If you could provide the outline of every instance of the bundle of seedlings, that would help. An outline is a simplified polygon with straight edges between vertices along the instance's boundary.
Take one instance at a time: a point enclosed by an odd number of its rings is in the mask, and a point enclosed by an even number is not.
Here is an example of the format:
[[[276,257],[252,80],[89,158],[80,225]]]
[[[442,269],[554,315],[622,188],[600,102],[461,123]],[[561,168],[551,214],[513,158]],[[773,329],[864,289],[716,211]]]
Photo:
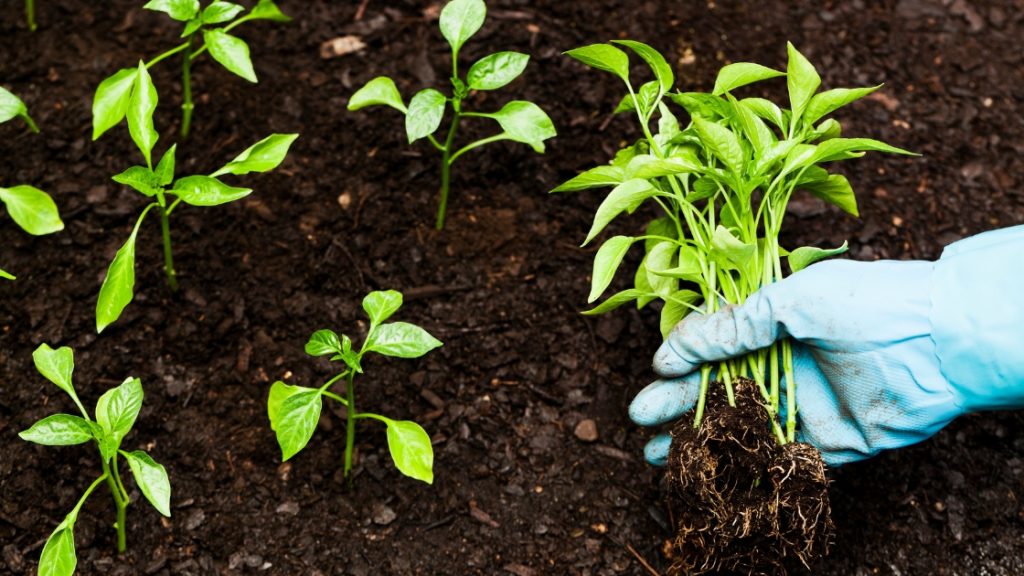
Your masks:
[[[630,80],[628,53],[609,43],[569,50],[568,55],[592,67],[607,71],[623,79],[629,92],[615,111],[635,113],[645,137],[618,152],[610,164],[590,169],[553,190],[567,192],[599,187],[613,188],[599,207],[584,245],[589,243],[614,219],[652,201],[665,214],[649,223],[642,235],[609,237],[596,252],[589,302],[593,303],[605,292],[632,245],[642,244],[645,254],[634,276],[634,286],[613,295],[584,314],[601,314],[633,301],[640,308],[661,299],[661,330],[664,338],[689,312],[708,313],[740,303],[757,290],[784,277],[783,260],[792,274],[819,260],[846,251],[846,244],[834,249],[803,247],[787,250],[778,243],[787,204],[800,189],[857,216],[854,192],[845,176],[827,171],[825,164],[863,156],[868,151],[910,153],[869,138],[841,138],[841,125],[827,115],[879,88],[819,90],[820,78],[812,64],[790,44],[786,72],[751,63],[733,63],[720,70],[712,93],[673,92],[674,74],[662,55],[648,45],[631,41],[614,41],[642,58],[656,77],[635,90]],[[797,441],[797,414],[792,343],[784,339],[765,349],[701,368],[700,390],[693,421],[675,425],[668,466],[669,506],[676,532],[672,548],[673,573],[693,574],[724,570],[748,574],[782,573],[793,558],[805,565],[826,553],[832,531],[824,463],[815,448]],[[733,96],[739,88],[776,77],[787,78],[789,109],[763,98]],[[676,104],[690,119],[681,124],[669,104]]]

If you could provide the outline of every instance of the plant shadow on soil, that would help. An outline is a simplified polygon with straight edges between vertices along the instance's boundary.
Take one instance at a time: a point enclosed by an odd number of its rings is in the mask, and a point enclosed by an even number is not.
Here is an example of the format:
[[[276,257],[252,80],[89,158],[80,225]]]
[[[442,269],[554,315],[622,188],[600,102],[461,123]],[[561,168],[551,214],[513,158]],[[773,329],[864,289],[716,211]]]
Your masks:
[[[586,70],[560,53],[583,44],[621,37],[644,40],[669,55],[686,89],[708,89],[725,60],[783,66],[787,38],[820,66],[826,87],[887,83],[878,97],[853,105],[842,119],[849,133],[874,137],[925,154],[917,160],[873,157],[845,170],[861,196],[861,219],[850,218],[808,199],[793,203],[785,244],[837,245],[849,238],[852,258],[936,258],[943,244],[970,234],[1024,221],[1024,121],[1018,111],[1024,95],[1023,14],[994,1],[887,0],[880,2],[491,1],[489,22],[466,47],[466,64],[494,50],[519,50],[534,55],[526,75],[499,94],[477,94],[473,106],[496,109],[507,97],[533,100],[548,110],[560,131],[545,157],[508,142],[482,150],[456,165],[447,231],[432,231],[437,169],[432,149],[406,146],[400,116],[385,110],[346,114],[346,97],[376,74],[395,77],[403,93],[446,82],[447,55],[430,2],[370,2],[358,21],[359,2],[281,2],[295,23],[249,23],[237,33],[249,41],[260,84],[250,85],[206,60],[196,66],[193,136],[177,148],[181,172],[207,173],[271,131],[302,133],[286,163],[274,173],[247,180],[257,192],[237,204],[211,209],[182,209],[172,223],[182,291],[172,296],[163,284],[158,230],[149,223],[139,237],[137,298],[119,323],[95,337],[92,312],[103,271],[129,231],[142,200],[108,180],[139,158],[123,126],[90,143],[91,93],[102,78],[176,43],[179,27],[127,0],[41,2],[35,35],[20,22],[21,2],[2,0],[0,80],[26,101],[44,133],[31,136],[13,122],[0,126],[0,173],[5,184],[30,183],[53,193],[68,227],[58,235],[32,239],[0,220],[0,259],[19,279],[0,288],[0,574],[32,574],[42,544],[99,468],[85,448],[42,449],[15,436],[40,417],[71,406],[31,368],[31,352],[41,341],[76,348],[78,391],[87,404],[128,375],[141,377],[148,396],[127,447],[143,447],[168,468],[174,488],[170,521],[141,505],[129,510],[129,553],[115,558],[109,498],[100,491],[85,507],[76,532],[81,573],[122,575],[333,574],[647,574],[634,552],[660,571],[668,567],[660,548],[670,535],[655,472],[639,457],[649,433],[627,421],[627,403],[650,378],[650,357],[659,344],[656,313],[621,310],[599,319],[581,318],[592,253],[578,249],[601,193],[548,197],[545,192],[638,136],[628,121],[609,116],[622,91],[614,78]],[[814,574],[1024,574],[1024,414],[1005,413],[964,418],[926,443],[835,471],[830,492],[837,537],[830,556],[811,567]],[[343,417],[328,413],[306,451],[283,466],[266,418],[265,399],[273,379],[309,385],[328,376],[328,367],[303,355],[304,340],[316,328],[361,332],[359,301],[367,290],[399,288],[410,302],[402,313],[446,342],[444,348],[419,361],[381,361],[360,390],[363,407],[422,422],[435,441],[437,479],[432,487],[404,479],[391,467],[383,429],[361,426],[354,492],[340,480]],[[161,153],[178,127],[178,68],[171,60],[153,74],[160,93]],[[362,53],[323,60],[320,43],[345,34],[358,34],[369,47]],[[596,422],[597,441],[583,442],[572,433],[585,418]],[[489,126],[466,122],[467,138],[489,134]],[[648,213],[615,228],[629,233]]]

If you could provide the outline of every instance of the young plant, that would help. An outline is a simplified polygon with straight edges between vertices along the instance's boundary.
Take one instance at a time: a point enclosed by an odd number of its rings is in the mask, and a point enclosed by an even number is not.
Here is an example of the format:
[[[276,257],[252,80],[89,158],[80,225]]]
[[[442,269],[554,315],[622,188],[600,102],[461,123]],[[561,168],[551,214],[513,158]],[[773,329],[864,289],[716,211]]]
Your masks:
[[[544,141],[557,135],[552,121],[542,109],[532,102],[520,100],[511,101],[495,112],[475,112],[464,109],[465,100],[473,90],[487,91],[500,89],[516,79],[524,70],[529,60],[529,55],[511,51],[497,52],[481,59],[472,65],[464,79],[459,76],[458,56],[463,44],[479,30],[485,20],[486,8],[483,0],[452,0],[441,10],[440,29],[451,48],[452,72],[451,78],[452,92],[450,97],[431,87],[415,93],[406,107],[393,79],[383,76],[374,78],[352,95],[347,107],[351,112],[375,105],[387,105],[405,114],[405,126],[409,144],[425,138],[441,153],[441,174],[440,197],[435,226],[439,231],[444,225],[449,192],[451,166],[463,154],[478,147],[497,141],[510,140],[527,144],[540,154],[545,151]],[[502,132],[470,143],[460,148],[455,147],[457,130],[463,117],[490,118],[499,124]],[[441,124],[450,103],[452,113],[447,134],[442,143],[434,135]]]
[[[142,406],[143,390],[140,379],[129,377],[120,385],[109,390],[100,397],[95,408],[95,419],[91,418],[78,397],[72,381],[74,354],[70,347],[62,347],[55,350],[42,343],[33,354],[34,363],[39,373],[70,396],[82,416],[60,413],[44,418],[18,434],[24,440],[45,446],[67,446],[95,442],[99,452],[102,473],[85,491],[75,506],[49,537],[41,553],[38,571],[39,576],[71,576],[75,571],[77,562],[74,538],[74,529],[82,506],[95,489],[105,482],[115,502],[116,516],[117,547],[120,554],[126,550],[126,512],[131,500],[120,475],[119,456],[124,458],[141,493],[160,514],[170,517],[171,486],[165,468],[144,451],[138,450],[130,452],[121,449],[122,441],[130,432]]]
[[[18,185],[10,188],[0,187],[0,203],[4,204],[9,214],[18,226],[31,235],[45,235],[63,230],[64,226],[55,203],[47,193],[28,185]],[[39,128],[30,116],[23,101],[12,93],[0,86],[0,124],[19,116],[32,131],[38,133]],[[0,278],[10,280],[16,277],[0,268]]]
[[[712,313],[725,304],[738,304],[762,287],[783,278],[783,257],[793,273],[816,261],[846,251],[846,245],[828,250],[815,247],[781,248],[778,240],[789,199],[801,189],[857,217],[858,213],[854,191],[845,176],[827,171],[825,164],[863,156],[867,151],[911,154],[870,138],[841,138],[841,125],[826,115],[880,88],[835,89],[819,92],[820,77],[810,62],[789,43],[787,71],[783,72],[752,63],[733,63],[721,69],[712,93],[672,92],[674,74],[662,55],[646,44],[624,40],[613,42],[634,52],[652,69],[655,79],[635,89],[630,80],[628,54],[612,44],[597,44],[569,51],[568,55],[592,67],[611,72],[625,83],[628,93],[616,110],[635,113],[645,137],[619,152],[609,165],[592,168],[554,189],[555,193],[610,186],[612,190],[600,206],[584,244],[591,242],[616,216],[633,212],[649,200],[658,206],[665,215],[649,223],[641,236],[614,236],[603,243],[595,257],[589,302],[595,302],[608,287],[629,248],[642,243],[645,255],[634,276],[634,287],[614,295],[584,314],[601,314],[635,300],[639,309],[657,299],[664,301],[660,316],[663,336],[690,312]],[[797,411],[791,342],[785,339],[770,348],[720,363],[717,377],[724,383],[730,405],[734,405],[732,379],[751,375],[760,392],[778,443],[794,442]],[[733,93],[746,85],[777,77],[787,78],[789,109],[760,97],[737,98]],[[712,366],[704,366],[694,426],[701,424]],[[786,377],[786,428],[780,426],[780,371]],[[691,117],[683,128],[668,105],[672,101]],[[657,133],[651,131],[655,116]]]
[[[182,53],[182,90],[183,94],[181,136],[188,137],[194,107],[191,78],[193,62],[207,50],[211,56],[228,70],[253,83],[257,82],[247,42],[228,33],[243,23],[254,20],[268,20],[285,23],[292,20],[283,13],[272,0],[261,0],[247,13],[242,5],[221,0],[216,0],[202,9],[199,0],[150,0],[143,8],[165,13],[173,19],[184,23],[183,42],[137,67],[124,68],[101,82],[96,91],[93,103],[93,140],[98,139],[104,132],[117,125],[128,115],[128,127],[134,137],[139,128],[129,112],[131,102],[138,98],[157,100],[156,90],[150,85],[145,87],[150,93],[139,94],[140,86],[139,77],[154,65],[175,54]]]
[[[411,421],[390,419],[380,415],[356,410],[354,381],[356,374],[363,374],[362,359],[369,353],[402,358],[417,358],[443,344],[420,327],[404,322],[384,323],[402,306],[402,295],[394,290],[370,292],[364,299],[362,305],[370,319],[369,332],[360,349],[354,350],[351,338],[326,329],[316,331],[305,346],[306,353],[312,356],[331,355],[330,361],[342,361],[346,368],[317,388],[294,386],[278,381],[272,385],[268,401],[268,416],[282,452],[282,460],[287,461],[305,447],[314,433],[321,414],[323,397],[337,401],[347,408],[347,423],[343,473],[346,478],[351,473],[357,420],[374,419],[386,425],[389,451],[398,470],[406,476],[433,484],[433,452],[430,438],[422,427]],[[345,384],[344,397],[330,391],[331,387],[342,380]]]
[[[140,62],[134,81],[135,85],[127,110],[132,137],[146,161],[146,166],[134,166],[113,177],[114,181],[129,186],[152,201],[143,209],[128,239],[117,252],[109,267],[101,288],[96,307],[96,328],[98,333],[117,320],[134,295],[135,273],[135,244],[140,227],[148,212],[155,208],[160,214],[164,254],[164,268],[168,284],[175,292],[178,286],[174,266],[169,223],[170,216],[180,203],[201,207],[217,206],[235,201],[248,196],[253,190],[230,186],[218,178],[225,175],[243,175],[253,172],[267,172],[277,167],[284,159],[297,134],[274,134],[258,142],[210,175],[194,175],[175,179],[175,163],[176,143],[168,149],[154,169],[152,159],[152,150],[159,136],[153,126],[153,112],[157,104],[156,93],[144,64]]]

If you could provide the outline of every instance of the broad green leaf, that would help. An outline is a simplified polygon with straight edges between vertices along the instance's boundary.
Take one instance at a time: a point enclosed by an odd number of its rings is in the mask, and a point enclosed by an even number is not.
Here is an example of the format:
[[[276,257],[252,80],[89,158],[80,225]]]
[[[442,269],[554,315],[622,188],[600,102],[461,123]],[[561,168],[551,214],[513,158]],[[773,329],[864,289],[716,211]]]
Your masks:
[[[588,299],[588,303],[592,303],[600,297],[611,283],[618,268],[633,242],[635,238],[626,236],[616,236],[607,240],[600,248],[595,256],[593,269],[591,290]]]
[[[126,242],[117,252],[109,267],[100,291],[96,307],[96,325],[97,333],[101,333],[105,328],[117,320],[125,307],[132,301],[135,281],[135,246],[138,229],[146,213],[142,213],[132,233]]]
[[[62,522],[50,536],[43,548],[40,558],[37,576],[73,576],[77,565],[74,537],[74,521],[69,518]]]
[[[33,131],[38,132],[38,129],[28,113],[27,108],[21,99],[12,93],[0,86],[0,123],[6,122],[16,117],[22,117]]]
[[[204,41],[212,57],[228,70],[254,84],[258,81],[251,61],[249,47],[245,41],[229,34],[222,29],[203,30]]]
[[[745,104],[732,100],[733,108],[736,113],[736,117],[742,129],[743,133],[754,149],[754,157],[758,157],[772,144],[776,141],[775,137],[764,121]]]
[[[591,188],[617,185],[624,181],[625,177],[623,169],[615,166],[605,165],[607,166],[599,166],[588,170],[574,177],[551,191],[552,193],[577,191]]]
[[[214,177],[226,174],[243,175],[253,172],[266,172],[274,169],[282,163],[286,156],[292,143],[298,138],[299,134],[273,134],[251,146],[226,165],[215,172],[210,176]]]
[[[691,290],[679,290],[673,294],[666,300],[661,312],[660,319],[660,328],[663,339],[667,338],[670,331],[688,314],[693,310],[690,306],[694,304],[701,299],[701,295]]]
[[[193,34],[202,27],[204,23],[201,17],[197,17],[192,19],[187,22],[180,36],[182,38],[187,38]]]
[[[589,316],[603,314],[637,299],[643,293],[635,288],[625,290],[615,294],[594,308],[581,312],[581,314]]]
[[[624,51],[609,44],[595,44],[566,51],[565,54],[591,67],[613,73],[625,82],[629,83],[629,60],[627,55]]]
[[[628,93],[623,96],[619,103],[613,111],[613,114],[618,114],[635,111],[636,107],[633,95]]]
[[[664,159],[646,154],[634,156],[624,172],[627,179],[643,179],[647,180],[663,176],[675,174],[700,172],[703,168],[682,158],[670,158]]]
[[[366,350],[390,357],[411,358],[419,357],[443,344],[422,328],[412,324],[403,322],[394,322],[379,325],[370,335],[364,346]]]
[[[380,76],[371,80],[350,97],[347,107],[348,111],[356,111],[369,106],[386,105],[407,114],[407,109],[397,88],[391,78],[384,76]]]
[[[636,299],[638,310],[642,309],[651,302],[658,298],[649,282],[646,264],[647,259],[646,254],[637,269],[634,275],[634,286],[638,293]]]
[[[756,246],[752,244],[747,244],[738,239],[724,226],[718,225],[712,237],[712,245],[711,256],[726,269],[732,268],[744,271],[755,256]]]
[[[231,2],[216,0],[204,9],[201,16],[202,23],[207,24],[217,24],[227,22],[233,19],[240,13],[245,10],[244,6]]]
[[[507,136],[512,140],[530,145],[537,153],[543,153],[545,149],[544,141],[557,135],[556,129],[547,114],[537,105],[527,101],[510,101],[497,112],[488,115],[499,123]]]
[[[424,138],[434,133],[440,125],[443,118],[447,99],[442,93],[434,89],[424,89],[414,95],[410,101],[405,121],[406,133],[410,144],[419,139]]]
[[[802,187],[813,195],[825,201],[838,207],[851,215],[860,217],[855,194],[849,182],[844,175],[832,174],[826,180],[803,185]]]
[[[174,144],[164,154],[154,172],[157,182],[160,187],[170,185],[174,178],[175,170],[175,164],[176,144]]]
[[[383,322],[393,315],[403,305],[403,297],[400,292],[393,290],[375,291],[369,293],[362,301],[362,307],[369,317],[371,321],[371,325],[377,325]]]
[[[674,83],[674,75],[672,69],[662,54],[650,46],[640,42],[629,40],[612,40],[614,44],[625,46],[633,51],[645,61],[650,67],[659,83],[662,93],[670,91]]]
[[[453,55],[457,55],[464,43],[480,29],[486,19],[486,6],[483,0],[452,0],[445,5],[441,12],[439,25],[442,34],[452,48]]]
[[[659,101],[659,96],[661,93],[660,84],[656,81],[650,81],[641,86],[637,93],[637,102],[639,106],[641,114],[645,117],[650,116],[654,107]]]
[[[879,86],[850,89],[839,88],[818,93],[811,98],[803,115],[803,122],[808,125],[815,123],[819,119],[848,104],[872,93],[883,86]]]
[[[790,150],[786,156],[785,162],[782,169],[782,174],[787,174],[811,165],[816,162],[815,158],[818,146],[799,143],[796,143]]]
[[[168,476],[164,466],[156,462],[144,451],[139,450],[131,452],[121,452],[128,462],[136,483],[145,497],[161,515],[171,517],[170,506],[171,488]]]
[[[653,246],[645,258],[645,267],[647,275],[647,284],[653,293],[664,299],[677,290],[678,280],[660,273],[666,270],[670,270],[675,267],[678,250],[678,246],[675,242],[661,241]]]
[[[105,392],[97,402],[95,414],[96,420],[105,433],[113,438],[117,445],[131,430],[142,406],[144,394],[141,382],[138,378],[129,377],[120,385]]]
[[[292,19],[280,10],[273,0],[260,0],[250,13],[250,17],[254,19],[262,19],[280,22],[290,22]]]
[[[494,90],[502,88],[522,74],[530,60],[528,55],[512,51],[505,51],[486,56],[472,65],[467,74],[467,83],[470,88],[477,90]]]
[[[669,98],[677,104],[681,106],[693,117],[698,117],[710,121],[714,121],[723,118],[727,118],[732,114],[728,102],[721,98],[710,94],[697,92],[689,92],[687,93],[669,93]]]
[[[398,470],[407,476],[431,484],[433,480],[433,452],[430,438],[423,428],[413,421],[398,421],[386,419],[389,451]]]
[[[65,446],[82,444],[94,438],[89,422],[81,417],[67,414],[54,414],[36,422],[29,428],[19,433],[19,437],[27,441],[42,445],[53,446]]]
[[[96,91],[92,105],[93,125],[93,140],[97,139],[105,132],[119,123],[126,116],[138,73],[138,68],[125,68],[102,81]]]
[[[819,87],[821,82],[820,78],[814,67],[792,44],[787,42],[788,56],[787,81],[792,113],[792,122],[797,122],[802,116],[805,109]]]
[[[785,132],[786,128],[786,124],[784,116],[781,109],[776,105],[770,101],[762,98],[746,98],[739,101],[750,110],[763,119],[772,122],[781,132]]]
[[[631,213],[645,200],[655,194],[656,190],[649,181],[641,179],[632,179],[624,182],[613,189],[598,208],[591,228],[583,244],[587,244],[598,234],[616,217],[624,211]]]
[[[724,66],[719,72],[712,93],[717,96],[743,86],[768,79],[786,75],[787,74],[755,63],[740,62]]]
[[[151,197],[156,196],[162,187],[159,178],[155,172],[144,166],[133,166],[123,172],[112,177],[115,182],[128,186],[146,196]]]
[[[32,354],[34,364],[38,372],[47,379],[74,398],[78,399],[73,384],[74,358],[74,351],[69,347],[61,347],[55,350],[44,342]]]
[[[796,139],[782,140],[769,145],[766,149],[762,150],[757,159],[754,170],[754,175],[760,175],[766,173],[775,164],[788,156],[792,151],[800,142]]]
[[[0,278],[6,279],[9,280],[16,280],[15,276],[1,269],[0,270]]]
[[[154,128],[153,115],[158,103],[158,95],[144,62],[140,61],[127,111],[128,128],[132,138],[145,158],[147,166],[151,166],[151,152],[160,135]]]
[[[26,185],[20,185],[10,188],[0,188],[0,202],[4,203],[10,216],[23,230],[33,235],[44,235],[63,230],[64,224],[60,218],[56,205],[48,194],[34,187]]]
[[[287,461],[306,446],[314,433],[322,410],[322,394],[320,390],[297,387],[289,387],[281,383],[274,383],[277,389],[276,396],[273,387],[268,408],[273,429],[282,452],[282,461]]]
[[[848,243],[844,241],[843,245],[837,248],[831,249],[823,249],[815,247],[800,247],[790,252],[787,258],[793,273],[795,273],[818,261],[846,252],[848,249]]]
[[[321,329],[313,333],[304,348],[306,353],[311,356],[320,356],[330,354],[342,354],[342,348],[341,341],[338,336],[333,330],[327,329]]]
[[[880,141],[868,138],[834,138],[818,144],[812,158],[812,163],[828,162],[845,159],[849,153],[858,153],[873,151],[915,156],[918,154],[895,147]]]
[[[187,21],[198,15],[200,7],[200,0],[152,0],[142,7],[142,8],[166,13],[172,18],[179,21]]]
[[[823,141],[840,137],[842,130],[841,124],[834,119],[830,118],[818,124],[806,139],[809,141]]]
[[[655,275],[681,279],[703,285],[705,282],[702,275],[703,274],[697,249],[688,245],[677,247],[678,257],[676,267],[650,271]]]
[[[660,114],[658,124],[658,133],[656,139],[660,146],[665,147],[669,141],[680,133],[681,129],[677,117],[673,114],[664,101],[659,101],[658,106]]]
[[[174,187],[170,192],[178,197],[187,204],[195,206],[217,206],[235,201],[249,195],[253,190],[246,188],[239,188],[230,186],[213,177],[200,175],[184,177],[175,182]]]
[[[645,255],[651,251],[657,244],[667,239],[678,239],[678,231],[675,222],[670,218],[666,216],[649,221],[645,230],[644,250]]]
[[[744,164],[744,153],[737,137],[732,131],[722,125],[699,118],[694,118],[693,122],[703,144],[731,171],[735,174],[741,174]]]

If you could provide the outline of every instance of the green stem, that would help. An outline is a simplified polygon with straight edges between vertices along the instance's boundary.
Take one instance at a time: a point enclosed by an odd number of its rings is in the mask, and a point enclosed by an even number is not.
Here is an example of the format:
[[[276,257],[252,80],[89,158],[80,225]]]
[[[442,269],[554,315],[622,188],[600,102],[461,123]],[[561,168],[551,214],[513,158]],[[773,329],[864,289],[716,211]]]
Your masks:
[[[774,411],[778,413],[780,400],[779,371],[779,346],[777,341],[771,345],[769,362],[771,389],[771,406]]]
[[[182,68],[183,80],[183,100],[182,107],[183,115],[181,129],[182,138],[187,138],[189,134],[192,115],[194,107],[192,95],[191,74],[191,65],[193,57],[190,51],[193,39],[191,34],[186,41],[187,47],[183,55],[183,64]]]
[[[444,227],[450,185],[450,172],[451,164],[454,159],[451,153],[458,125],[461,118],[461,114],[458,109],[458,105],[453,102],[455,113],[442,150],[442,167],[440,197],[439,205],[436,220],[436,229],[441,231]]]
[[[344,456],[344,466],[343,473],[344,477],[348,478],[351,485],[350,473],[352,468],[352,460],[354,448],[355,433],[355,429],[357,417],[355,408],[354,397],[354,373],[350,372],[346,381],[347,397],[347,403],[346,442]]]
[[[183,50],[190,48],[191,41],[187,41],[157,56],[145,64],[147,69],[167,58]]]
[[[725,386],[729,405],[732,407],[736,406],[731,372],[727,362],[723,361],[720,364],[719,372]]]
[[[108,474],[103,474],[95,480],[93,482],[80,498],[73,510],[68,514],[68,518],[70,518],[73,524],[76,520],[80,510],[88,498],[95,489],[108,478]]]
[[[787,402],[787,438],[789,442],[795,442],[796,418],[797,414],[796,395],[796,384],[794,378],[793,359],[791,342],[785,339],[782,343],[782,354],[784,369],[786,380]]]
[[[37,28],[35,16],[34,0],[25,0],[25,8],[27,24],[30,31],[34,32]]]
[[[510,139],[510,137],[506,134],[499,134],[472,142],[451,155],[448,161],[449,165],[453,164],[458,157],[471,150],[490,143]]]
[[[168,283],[172,291],[178,291],[178,284],[174,267],[172,248],[169,225],[169,212],[164,205],[163,198],[161,198],[161,204],[160,208],[161,216],[161,226],[163,242],[165,264],[164,267]]]
[[[117,520],[115,526],[117,533],[117,544],[118,552],[122,554],[126,551],[126,510],[128,503],[126,499],[122,496],[121,489],[111,472],[110,464],[105,459],[102,463],[103,472],[105,476],[117,510]]]
[[[710,379],[711,367],[708,363],[701,366],[701,381],[699,395],[694,418],[694,428],[699,428],[702,421]]]

